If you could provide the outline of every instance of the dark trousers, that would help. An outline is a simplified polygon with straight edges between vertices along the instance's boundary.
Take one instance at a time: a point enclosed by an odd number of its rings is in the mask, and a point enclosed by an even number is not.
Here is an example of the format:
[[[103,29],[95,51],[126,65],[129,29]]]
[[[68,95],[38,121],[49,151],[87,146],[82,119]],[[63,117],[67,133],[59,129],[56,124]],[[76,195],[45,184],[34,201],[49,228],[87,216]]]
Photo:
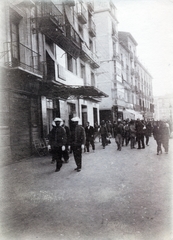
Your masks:
[[[138,149],[141,149],[141,145],[142,143],[142,148],[145,148],[144,139],[144,134],[139,134],[137,135]]]
[[[62,166],[62,147],[61,146],[59,147],[55,147],[54,150],[54,160],[56,160],[56,169],[59,169],[60,170]]]
[[[162,152],[161,145],[161,140],[159,138],[157,141],[156,139],[157,145],[157,153]]]
[[[148,145],[149,141],[149,135],[145,135],[146,141],[146,145]]]
[[[65,151],[62,152],[62,157],[63,157],[65,162],[67,162],[69,158],[68,146],[65,146]]]
[[[81,169],[82,167],[82,151],[81,146],[72,146],[72,149],[75,161],[76,164],[78,169]]]
[[[90,137],[87,137],[86,140],[86,144],[87,152],[89,152],[89,145],[91,144],[93,150],[95,150],[94,138]]]
[[[102,134],[101,136],[102,142],[102,146],[105,147],[106,145],[106,134]]]
[[[135,136],[131,136],[130,139],[130,144],[132,150],[135,146]]]

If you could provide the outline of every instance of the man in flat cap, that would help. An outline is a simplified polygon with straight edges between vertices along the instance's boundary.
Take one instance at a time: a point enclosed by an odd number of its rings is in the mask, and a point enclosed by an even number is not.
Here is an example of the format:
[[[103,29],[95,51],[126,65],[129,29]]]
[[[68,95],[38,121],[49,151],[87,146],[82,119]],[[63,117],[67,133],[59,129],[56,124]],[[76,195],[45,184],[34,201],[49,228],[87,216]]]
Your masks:
[[[54,158],[56,161],[56,167],[55,172],[61,171],[60,170],[62,166],[62,153],[65,149],[65,145],[67,141],[67,138],[66,133],[62,127],[60,126],[62,122],[62,119],[60,118],[55,118],[54,121],[56,125],[56,126],[53,138],[52,144],[54,151]]]
[[[74,157],[77,166],[78,167],[74,169],[78,172],[80,172],[82,167],[82,151],[84,148],[86,139],[85,132],[84,128],[80,125],[79,126],[80,119],[79,117],[75,117],[71,119],[72,123],[71,138],[71,142],[70,140],[71,146],[71,147]]]

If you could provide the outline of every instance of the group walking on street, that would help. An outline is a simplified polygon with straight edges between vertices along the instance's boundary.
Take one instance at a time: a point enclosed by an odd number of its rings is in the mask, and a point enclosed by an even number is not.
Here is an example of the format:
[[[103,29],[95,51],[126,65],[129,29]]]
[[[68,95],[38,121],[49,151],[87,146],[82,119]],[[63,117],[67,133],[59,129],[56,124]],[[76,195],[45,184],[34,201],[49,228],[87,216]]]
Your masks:
[[[95,152],[95,140],[98,138],[101,143],[103,150],[108,145],[114,142],[113,139],[115,139],[115,146],[117,146],[117,151],[122,151],[122,146],[130,146],[130,149],[145,149],[149,144],[149,139],[152,135],[156,141],[156,151],[157,155],[162,154],[164,148],[166,154],[168,154],[169,146],[169,141],[171,130],[170,125],[165,121],[154,121],[146,120],[148,121],[137,119],[138,120],[128,119],[124,120],[120,119],[112,123],[109,121],[101,120],[100,125],[96,122],[92,127],[88,121],[85,127],[79,124],[81,121],[79,117],[75,117],[71,119],[70,128],[66,126],[65,121],[60,118],[55,118],[52,123],[52,128],[48,136],[49,143],[48,145],[48,149],[52,156],[51,164],[56,163],[56,167],[55,172],[59,172],[61,168],[63,163],[68,163],[70,153],[73,153],[74,158],[76,165],[75,171],[80,172],[82,168],[82,154],[91,152],[89,151]]]

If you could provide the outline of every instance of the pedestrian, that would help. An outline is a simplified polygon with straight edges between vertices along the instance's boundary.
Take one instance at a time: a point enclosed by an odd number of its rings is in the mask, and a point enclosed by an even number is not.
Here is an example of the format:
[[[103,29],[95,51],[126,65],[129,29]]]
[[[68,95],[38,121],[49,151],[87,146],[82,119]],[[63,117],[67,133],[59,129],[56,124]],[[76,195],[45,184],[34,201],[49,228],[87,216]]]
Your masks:
[[[146,146],[149,146],[149,138],[151,135],[151,125],[150,121],[146,121],[148,122],[145,122],[145,128],[146,128],[144,132],[145,137],[146,141]]]
[[[52,156],[51,164],[54,164],[55,162],[55,154],[54,143],[55,139],[56,125],[54,121],[52,121],[52,128],[48,135],[48,141],[49,139],[48,145],[48,149]]]
[[[62,123],[62,119],[60,118],[55,118],[54,121],[56,125],[55,132],[53,138],[52,147],[53,145],[54,153],[54,158],[56,162],[56,167],[55,172],[61,171],[60,170],[62,166],[62,153],[65,149],[66,141],[67,143],[67,138],[66,134],[64,130],[60,125]]]
[[[166,121],[162,121],[161,127],[162,137],[162,144],[164,148],[166,154],[168,154],[169,143],[170,133],[169,125]]]
[[[100,126],[100,132],[101,138],[103,149],[105,149],[106,144],[107,146],[106,141],[107,136],[108,138],[108,133],[105,122],[106,121],[102,120]]]
[[[91,144],[93,152],[95,151],[94,135],[94,127],[89,125],[91,124],[88,122],[87,121],[87,126],[85,127],[86,139],[86,146],[87,152],[89,152],[89,148],[90,144]]]
[[[129,122],[127,121],[125,121],[124,130],[124,135],[125,145],[128,146],[130,139],[130,129]]]
[[[106,121],[106,126],[108,133],[108,137],[111,138],[112,136],[112,125],[111,121],[107,120],[109,121]]]
[[[135,142],[136,137],[135,122],[136,121],[132,120],[131,119],[129,127],[130,137],[130,145],[131,149],[134,149],[135,148],[135,144],[136,140]]]
[[[75,162],[77,166],[78,167],[74,169],[78,172],[80,172],[82,167],[82,150],[84,150],[86,139],[85,131],[83,127],[80,124],[79,126],[80,119],[79,117],[75,117],[71,119],[73,127],[72,125],[72,127],[70,143],[71,147],[74,157]]]
[[[63,120],[62,125],[63,128],[66,133],[67,139],[66,146],[65,144],[65,149],[62,153],[63,159],[64,157],[64,162],[67,163],[69,162],[69,156],[70,142],[70,130],[68,126],[66,126],[65,121],[66,120]]]
[[[124,134],[124,129],[121,119],[118,119],[117,127],[116,125],[115,128],[115,139],[117,146],[117,150],[121,151],[122,147],[123,136]]]
[[[154,122],[153,132],[153,136],[156,141],[157,145],[157,155],[162,154],[162,150],[161,146],[162,142],[162,130],[161,123],[162,125],[161,121],[156,121],[158,122]]]
[[[94,140],[98,137],[99,137],[99,141],[100,141],[99,130],[99,126],[97,122],[95,122],[94,127]]]
[[[144,138],[144,128],[143,130],[144,126],[143,123],[139,120],[141,119],[137,119],[136,124],[136,136],[138,145],[138,149],[145,149]],[[141,145],[142,143],[142,147]]]

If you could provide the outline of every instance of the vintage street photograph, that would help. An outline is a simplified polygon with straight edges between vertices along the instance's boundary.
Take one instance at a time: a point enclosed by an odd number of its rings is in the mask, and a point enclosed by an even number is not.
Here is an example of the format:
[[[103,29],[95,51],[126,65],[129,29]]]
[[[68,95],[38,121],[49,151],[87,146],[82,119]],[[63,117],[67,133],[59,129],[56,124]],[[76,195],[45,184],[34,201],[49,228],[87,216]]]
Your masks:
[[[173,0],[0,0],[0,171],[0,240],[173,240]]]

